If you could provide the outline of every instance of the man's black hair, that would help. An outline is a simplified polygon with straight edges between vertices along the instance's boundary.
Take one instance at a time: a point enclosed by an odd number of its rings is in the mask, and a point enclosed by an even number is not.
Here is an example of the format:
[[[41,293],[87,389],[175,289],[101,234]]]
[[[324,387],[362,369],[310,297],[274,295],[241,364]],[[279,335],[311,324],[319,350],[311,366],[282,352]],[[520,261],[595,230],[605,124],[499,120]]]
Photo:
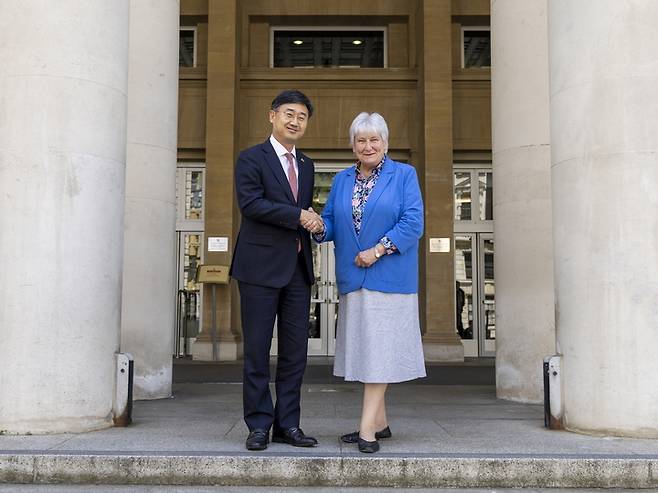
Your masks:
[[[286,90],[277,95],[274,99],[271,104],[271,109],[275,111],[283,104],[301,104],[306,106],[308,110],[308,114],[309,118],[313,115],[313,106],[310,101],[308,97],[303,93],[297,90]]]

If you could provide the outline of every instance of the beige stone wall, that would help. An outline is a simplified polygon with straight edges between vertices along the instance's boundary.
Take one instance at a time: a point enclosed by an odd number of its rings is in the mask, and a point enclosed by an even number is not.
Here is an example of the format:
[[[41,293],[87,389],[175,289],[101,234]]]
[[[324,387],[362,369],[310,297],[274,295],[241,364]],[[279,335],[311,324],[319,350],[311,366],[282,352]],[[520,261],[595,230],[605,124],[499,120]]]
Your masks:
[[[488,24],[488,1],[467,0],[335,0],[327,3],[310,0],[182,0],[181,17],[198,23],[198,67],[181,70],[179,116],[179,159],[205,159],[207,166],[206,189],[206,235],[230,236],[230,248],[240,223],[233,197],[233,166],[238,150],[265,140],[271,131],[266,117],[270,102],[279,91],[292,87],[304,91],[311,99],[317,109],[300,147],[311,156],[351,157],[346,135],[351,121],[360,110],[382,112],[390,127],[390,155],[408,157],[418,170],[426,201],[426,233],[421,250],[421,312],[425,342],[449,348],[436,356],[444,359],[449,352],[459,360],[460,343],[454,333],[454,275],[453,254],[427,254],[425,246],[428,237],[453,237],[452,159],[454,150],[489,151],[491,147],[490,128],[490,72],[464,73],[454,63],[460,23]],[[271,26],[325,25],[386,26],[388,34],[388,69],[269,69],[269,35]],[[225,287],[220,289],[220,333],[239,345],[239,317],[236,291]],[[206,263],[230,263],[229,254],[206,254]],[[209,299],[206,293],[204,331],[210,326]]]

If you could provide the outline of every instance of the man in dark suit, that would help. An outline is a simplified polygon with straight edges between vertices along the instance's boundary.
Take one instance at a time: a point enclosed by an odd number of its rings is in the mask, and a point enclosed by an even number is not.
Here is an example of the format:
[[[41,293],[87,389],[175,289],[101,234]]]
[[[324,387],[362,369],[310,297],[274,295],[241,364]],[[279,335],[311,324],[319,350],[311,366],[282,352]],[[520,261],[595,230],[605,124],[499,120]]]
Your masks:
[[[238,158],[235,170],[235,183],[238,203],[242,216],[240,231],[236,241],[230,274],[239,284],[244,350],[243,402],[244,418],[249,430],[246,446],[247,450],[265,450],[269,441],[269,431],[272,427],[272,441],[307,447],[317,445],[317,440],[304,434],[300,427],[300,389],[306,364],[311,285],[314,281],[311,246],[309,233],[322,230],[322,219],[311,209],[314,183],[314,164],[294,146],[304,134],[313,110],[310,100],[300,91],[284,91],[273,100],[269,114],[273,134],[265,142],[242,151]],[[276,406],[272,401],[269,388],[269,354],[276,317],[278,333],[278,356],[276,376]]]

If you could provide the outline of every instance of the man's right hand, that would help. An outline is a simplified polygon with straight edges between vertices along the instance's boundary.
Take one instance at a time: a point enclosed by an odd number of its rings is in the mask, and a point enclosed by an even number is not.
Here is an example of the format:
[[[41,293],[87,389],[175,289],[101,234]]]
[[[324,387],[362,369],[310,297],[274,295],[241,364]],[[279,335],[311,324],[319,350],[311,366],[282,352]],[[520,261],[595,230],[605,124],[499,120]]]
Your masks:
[[[307,210],[302,209],[300,215],[300,224],[307,230],[312,233],[321,233],[324,229],[324,224],[321,217],[311,208]]]

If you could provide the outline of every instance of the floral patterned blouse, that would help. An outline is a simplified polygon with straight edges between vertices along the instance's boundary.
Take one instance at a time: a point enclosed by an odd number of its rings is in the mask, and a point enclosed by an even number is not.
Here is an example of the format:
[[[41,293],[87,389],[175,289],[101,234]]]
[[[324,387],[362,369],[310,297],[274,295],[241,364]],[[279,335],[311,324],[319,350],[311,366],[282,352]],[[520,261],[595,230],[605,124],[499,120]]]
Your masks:
[[[352,214],[356,235],[360,234],[363,213],[369,196],[371,192],[374,188],[381,173],[386,157],[385,155],[381,162],[372,170],[371,175],[367,177],[360,172],[360,161],[355,164],[356,177],[352,195]],[[397,251],[396,247],[393,243],[387,236],[383,236],[379,241],[386,249],[385,254],[391,254]],[[312,235],[316,241],[320,242],[324,241],[325,232]]]
[[[360,166],[360,161],[355,164],[356,178],[352,195],[352,216],[357,237],[360,233],[363,213],[368,199],[371,192],[374,188],[380,176],[386,156],[384,156],[381,162],[374,168],[369,176],[361,175]],[[396,251],[396,247],[386,235],[379,240],[386,249],[386,254],[391,254]]]

